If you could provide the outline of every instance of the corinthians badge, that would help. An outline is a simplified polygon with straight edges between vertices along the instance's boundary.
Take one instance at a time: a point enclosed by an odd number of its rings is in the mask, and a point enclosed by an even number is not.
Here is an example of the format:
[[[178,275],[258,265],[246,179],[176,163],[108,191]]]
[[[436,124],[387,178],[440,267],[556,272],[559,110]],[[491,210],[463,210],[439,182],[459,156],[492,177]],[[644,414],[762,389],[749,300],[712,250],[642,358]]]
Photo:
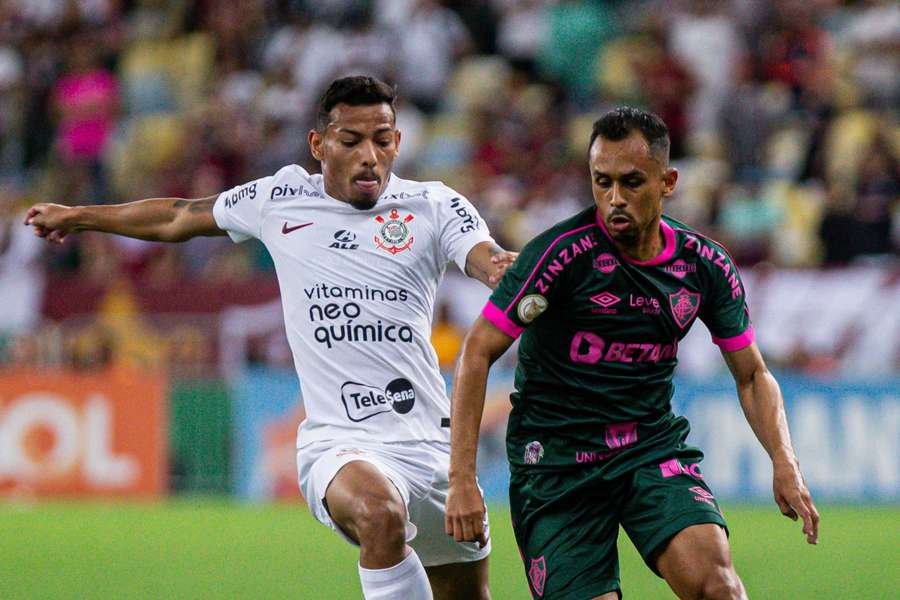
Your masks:
[[[414,237],[411,232],[407,224],[414,219],[414,215],[409,214],[402,218],[397,209],[392,209],[389,214],[387,219],[379,215],[374,218],[381,226],[378,234],[374,235],[374,240],[376,247],[394,255],[409,249],[414,241]]]

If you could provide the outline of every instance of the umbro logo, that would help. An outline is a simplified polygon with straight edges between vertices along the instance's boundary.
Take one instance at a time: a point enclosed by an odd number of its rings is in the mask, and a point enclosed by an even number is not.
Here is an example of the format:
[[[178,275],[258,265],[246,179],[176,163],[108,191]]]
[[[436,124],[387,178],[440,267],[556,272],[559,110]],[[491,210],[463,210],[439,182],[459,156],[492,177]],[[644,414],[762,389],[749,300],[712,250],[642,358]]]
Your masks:
[[[611,308],[620,302],[621,298],[607,291],[605,291],[590,298],[591,302],[598,304],[600,308],[594,307],[591,312],[595,314],[617,314],[618,308]]]
[[[616,304],[622,300],[615,295],[607,291],[605,291],[600,294],[596,295],[591,298],[591,301],[605,308],[608,308]]]
[[[287,223],[288,222],[284,222],[282,229],[282,233],[285,235],[297,230],[315,224],[311,222],[289,227]]]

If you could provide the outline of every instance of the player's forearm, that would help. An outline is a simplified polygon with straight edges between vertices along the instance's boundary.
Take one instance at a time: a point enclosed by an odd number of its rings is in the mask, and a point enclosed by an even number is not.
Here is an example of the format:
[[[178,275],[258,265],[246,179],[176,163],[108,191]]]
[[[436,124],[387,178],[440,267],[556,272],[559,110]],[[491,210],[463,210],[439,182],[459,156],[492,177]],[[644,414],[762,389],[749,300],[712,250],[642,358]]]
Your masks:
[[[791,441],[782,395],[777,382],[772,374],[764,367],[759,367],[747,381],[738,384],[738,394],[746,418],[759,441],[773,461],[795,462],[796,458]]]
[[[73,207],[66,216],[67,224],[72,231],[88,230],[110,233],[151,241],[177,242],[188,239],[197,233],[193,232],[182,226],[182,214],[186,211],[197,211],[205,201],[193,201],[171,198],[156,198],[115,205],[83,206]]]
[[[478,441],[480,425],[483,413],[486,390],[486,383],[491,361],[487,352],[470,349],[464,348],[459,360],[455,374],[451,405],[451,452],[449,476],[451,480],[475,479]]]

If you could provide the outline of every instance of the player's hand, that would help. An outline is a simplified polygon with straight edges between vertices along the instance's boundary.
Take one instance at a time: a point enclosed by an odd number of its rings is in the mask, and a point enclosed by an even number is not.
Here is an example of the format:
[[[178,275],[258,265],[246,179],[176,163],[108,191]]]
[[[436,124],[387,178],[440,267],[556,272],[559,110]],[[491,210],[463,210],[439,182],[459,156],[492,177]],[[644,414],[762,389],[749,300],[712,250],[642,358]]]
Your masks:
[[[502,278],[509,266],[513,264],[520,253],[508,251],[503,251],[492,256],[491,261],[496,267],[496,271],[489,276],[489,284],[494,287]]]
[[[61,244],[72,227],[66,222],[72,208],[63,205],[47,203],[39,203],[29,208],[23,224],[34,228],[35,235],[46,239],[51,242]]]
[[[481,493],[474,479],[466,481],[457,482],[451,481],[449,488],[446,506],[445,523],[445,532],[459,542],[477,542],[481,549],[487,544],[487,539],[484,526],[486,510]]]
[[[775,500],[783,515],[795,521],[800,517],[803,522],[803,531],[809,544],[818,544],[818,531],[820,518],[801,473],[796,460],[780,460],[776,459],[773,463],[773,488]]]

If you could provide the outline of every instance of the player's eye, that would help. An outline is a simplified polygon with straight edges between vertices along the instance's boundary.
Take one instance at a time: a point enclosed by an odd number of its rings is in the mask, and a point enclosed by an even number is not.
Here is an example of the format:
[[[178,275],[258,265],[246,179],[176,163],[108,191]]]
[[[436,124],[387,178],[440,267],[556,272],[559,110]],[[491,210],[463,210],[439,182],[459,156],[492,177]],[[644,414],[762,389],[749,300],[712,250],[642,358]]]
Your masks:
[[[643,179],[637,178],[630,178],[625,182],[627,186],[631,188],[636,188],[643,184]]]
[[[353,140],[341,140],[340,142],[343,146],[347,147],[351,147],[355,145],[357,141]]]
[[[595,180],[598,186],[601,187],[605,188],[610,186],[610,180],[607,178],[598,178]]]
[[[384,147],[389,147],[391,144],[391,140],[380,140],[377,142],[379,146]]]

